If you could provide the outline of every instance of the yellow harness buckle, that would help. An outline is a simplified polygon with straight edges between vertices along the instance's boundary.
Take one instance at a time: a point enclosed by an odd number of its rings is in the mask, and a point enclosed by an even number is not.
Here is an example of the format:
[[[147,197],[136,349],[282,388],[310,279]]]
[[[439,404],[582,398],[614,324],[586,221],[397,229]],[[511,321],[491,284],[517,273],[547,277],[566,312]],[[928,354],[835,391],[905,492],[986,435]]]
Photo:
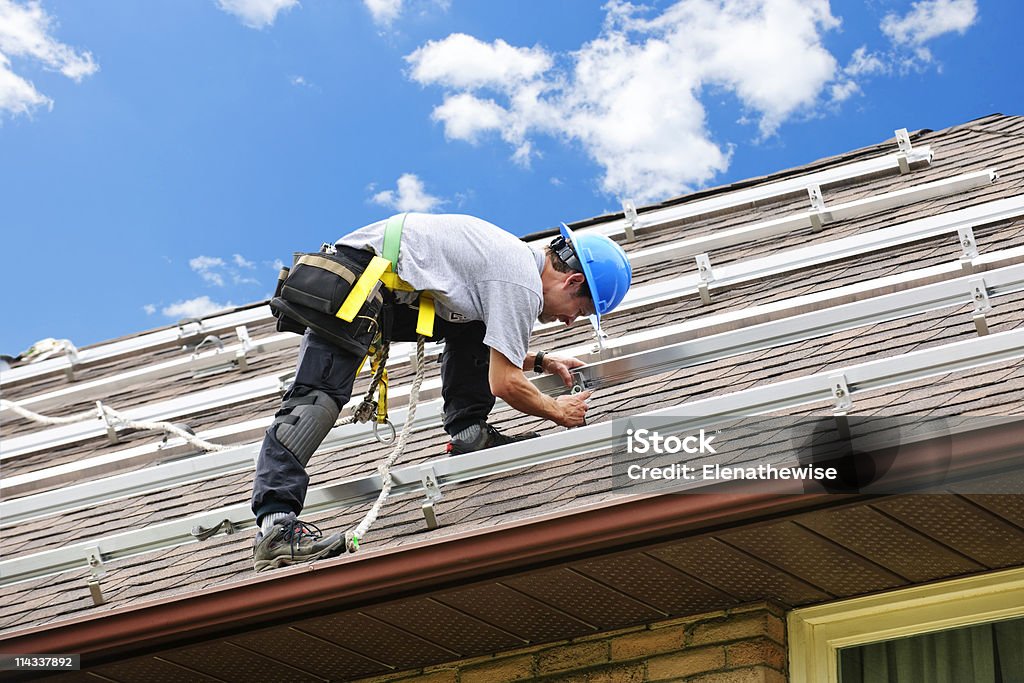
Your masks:
[[[352,322],[357,314],[371,294],[384,272],[391,267],[390,262],[378,256],[374,256],[355,284],[336,314],[336,317],[347,322]]]
[[[429,338],[433,338],[433,332],[435,313],[434,299],[429,293],[423,292],[419,298],[419,307],[416,330],[417,334]]]

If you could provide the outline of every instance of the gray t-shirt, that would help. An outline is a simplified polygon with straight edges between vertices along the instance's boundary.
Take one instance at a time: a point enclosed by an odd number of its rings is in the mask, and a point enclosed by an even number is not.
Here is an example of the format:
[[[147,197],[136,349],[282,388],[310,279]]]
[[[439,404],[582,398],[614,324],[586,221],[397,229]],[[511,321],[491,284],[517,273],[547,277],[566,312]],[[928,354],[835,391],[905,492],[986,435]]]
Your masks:
[[[434,295],[438,317],[456,322],[483,321],[486,327],[485,344],[501,353],[517,367],[522,367],[529,347],[529,338],[543,305],[541,274],[545,257],[516,237],[488,222],[470,215],[409,213],[406,217],[402,234],[397,270],[399,276],[418,290],[426,290]],[[386,219],[358,229],[338,240],[335,244],[381,253]]]

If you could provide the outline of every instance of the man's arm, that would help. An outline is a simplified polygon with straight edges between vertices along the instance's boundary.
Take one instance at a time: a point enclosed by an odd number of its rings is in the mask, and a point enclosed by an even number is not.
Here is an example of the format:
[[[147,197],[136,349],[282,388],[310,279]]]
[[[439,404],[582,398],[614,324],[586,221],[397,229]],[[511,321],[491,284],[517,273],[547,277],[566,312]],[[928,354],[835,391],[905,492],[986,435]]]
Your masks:
[[[589,390],[578,394],[560,396],[554,399],[540,392],[525,376],[523,369],[513,364],[500,352],[490,349],[489,384],[493,394],[521,412],[550,420],[562,426],[569,427],[579,426],[585,423],[584,419],[587,408],[586,400],[592,394]]]

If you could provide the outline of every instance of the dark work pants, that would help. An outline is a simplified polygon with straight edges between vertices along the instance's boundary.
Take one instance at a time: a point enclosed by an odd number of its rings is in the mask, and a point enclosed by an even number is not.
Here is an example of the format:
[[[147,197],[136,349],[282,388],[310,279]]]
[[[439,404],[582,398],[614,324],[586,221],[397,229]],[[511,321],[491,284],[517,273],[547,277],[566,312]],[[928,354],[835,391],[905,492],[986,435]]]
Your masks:
[[[488,382],[489,349],[483,342],[485,328],[483,322],[454,323],[435,318],[433,340],[445,340],[441,366],[444,428],[448,434],[455,434],[476,421],[485,420],[496,402]],[[301,512],[309,481],[305,468],[276,438],[276,425],[271,425],[266,434],[257,460],[251,508],[258,519],[271,512]],[[362,359],[331,344],[308,329],[300,346],[295,381],[283,398],[283,402],[291,398],[304,396],[316,390],[326,392],[341,409],[350,399],[357,369]],[[394,305],[392,341],[415,341],[417,309],[410,306]],[[373,254],[352,249],[349,253],[365,266]],[[276,415],[286,415],[290,410],[282,407]]]

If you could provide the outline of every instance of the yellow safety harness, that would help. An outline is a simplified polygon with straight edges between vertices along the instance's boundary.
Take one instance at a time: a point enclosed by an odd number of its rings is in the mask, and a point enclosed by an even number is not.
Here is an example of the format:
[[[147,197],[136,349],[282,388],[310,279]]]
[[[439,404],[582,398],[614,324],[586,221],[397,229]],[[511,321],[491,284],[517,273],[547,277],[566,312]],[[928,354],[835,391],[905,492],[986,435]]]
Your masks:
[[[358,279],[335,315],[343,321],[352,322],[367,300],[381,284],[392,291],[415,292],[416,289],[396,275],[402,230],[407,213],[390,217],[386,224],[381,256],[374,256]],[[375,387],[379,393],[377,403],[365,399],[356,410],[356,419],[362,423],[374,418],[375,424],[374,434],[377,435],[377,425],[390,423],[387,416],[387,390],[388,380],[385,365],[388,353],[388,342],[378,344],[376,339],[357,371],[361,371],[367,360],[372,358],[371,365],[373,380],[367,396],[371,396]],[[435,309],[433,296],[428,292],[420,292],[416,332],[427,339],[433,336]]]

